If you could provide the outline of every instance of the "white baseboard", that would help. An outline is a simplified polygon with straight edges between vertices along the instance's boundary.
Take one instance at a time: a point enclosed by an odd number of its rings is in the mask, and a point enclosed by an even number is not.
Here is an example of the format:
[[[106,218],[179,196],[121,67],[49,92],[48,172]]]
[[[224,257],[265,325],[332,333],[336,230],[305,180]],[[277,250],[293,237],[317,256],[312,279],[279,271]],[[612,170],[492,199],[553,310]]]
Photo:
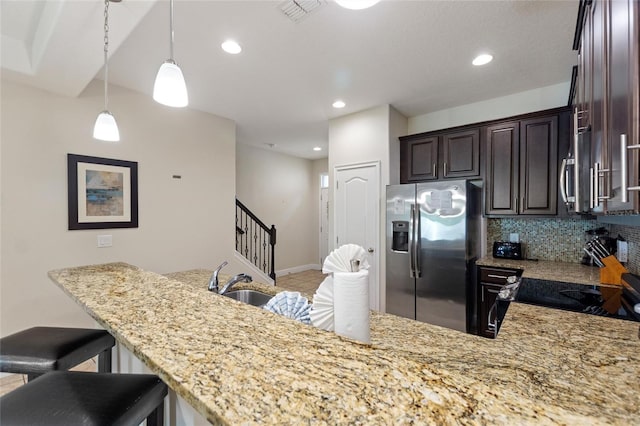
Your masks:
[[[309,264],[307,265],[302,265],[298,266],[277,271],[275,271],[276,273],[276,277],[278,277],[290,274],[295,273],[303,272],[309,270],[321,270],[321,266],[318,264]]]

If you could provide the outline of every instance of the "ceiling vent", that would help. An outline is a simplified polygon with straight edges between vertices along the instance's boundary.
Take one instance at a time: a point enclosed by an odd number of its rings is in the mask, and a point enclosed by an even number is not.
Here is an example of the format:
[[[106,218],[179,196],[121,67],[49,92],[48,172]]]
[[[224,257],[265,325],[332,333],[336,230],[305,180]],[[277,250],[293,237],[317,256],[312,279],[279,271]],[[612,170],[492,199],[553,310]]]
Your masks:
[[[281,4],[280,4],[279,8],[288,18],[297,23],[310,13],[315,10],[323,4],[323,0],[288,0]]]

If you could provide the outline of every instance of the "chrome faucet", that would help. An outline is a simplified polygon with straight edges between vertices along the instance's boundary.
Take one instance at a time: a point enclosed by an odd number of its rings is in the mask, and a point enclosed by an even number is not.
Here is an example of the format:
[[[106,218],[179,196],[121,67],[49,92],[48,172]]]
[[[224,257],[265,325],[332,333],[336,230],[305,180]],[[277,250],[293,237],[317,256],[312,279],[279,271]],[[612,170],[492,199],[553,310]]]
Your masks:
[[[239,282],[241,282],[248,283],[252,281],[252,277],[249,275],[242,273],[231,278],[224,286],[219,292],[219,294],[223,295],[224,294],[229,290],[230,290],[232,286]]]
[[[218,275],[221,269],[229,263],[225,260],[213,273],[210,279],[208,286],[208,290],[214,292],[218,293]]]
[[[225,284],[220,291],[219,288],[218,276],[221,269],[229,263],[225,260],[213,273],[210,279],[208,286],[208,290],[222,295],[228,291],[232,286],[239,282],[243,282],[247,283],[252,281],[252,276],[242,273],[234,276]]]

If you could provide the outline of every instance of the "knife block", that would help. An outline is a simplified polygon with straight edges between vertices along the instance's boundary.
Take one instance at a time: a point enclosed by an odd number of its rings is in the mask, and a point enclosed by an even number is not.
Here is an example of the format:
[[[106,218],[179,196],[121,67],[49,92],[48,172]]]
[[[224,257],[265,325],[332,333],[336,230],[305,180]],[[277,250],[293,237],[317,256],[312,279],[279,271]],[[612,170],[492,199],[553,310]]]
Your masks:
[[[619,287],[600,287],[599,289],[605,302],[603,303],[602,308],[611,314],[615,314],[619,309],[621,305],[622,286],[621,277],[622,274],[628,272],[628,271],[617,259],[613,254],[600,260],[606,265],[600,269],[600,284],[611,284]]]
[[[617,260],[617,259],[614,255],[611,255],[601,259],[605,266],[600,269],[600,284],[610,284],[621,285],[621,275],[629,271]]]

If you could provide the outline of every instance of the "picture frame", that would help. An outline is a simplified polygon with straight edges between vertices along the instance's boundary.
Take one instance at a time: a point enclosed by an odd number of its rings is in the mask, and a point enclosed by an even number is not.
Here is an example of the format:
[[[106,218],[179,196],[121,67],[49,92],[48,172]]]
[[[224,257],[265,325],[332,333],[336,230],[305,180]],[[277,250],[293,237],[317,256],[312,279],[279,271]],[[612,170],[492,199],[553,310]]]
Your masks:
[[[138,163],[136,162],[71,154],[67,154],[68,194],[68,230],[94,229],[133,228],[138,228]]]

